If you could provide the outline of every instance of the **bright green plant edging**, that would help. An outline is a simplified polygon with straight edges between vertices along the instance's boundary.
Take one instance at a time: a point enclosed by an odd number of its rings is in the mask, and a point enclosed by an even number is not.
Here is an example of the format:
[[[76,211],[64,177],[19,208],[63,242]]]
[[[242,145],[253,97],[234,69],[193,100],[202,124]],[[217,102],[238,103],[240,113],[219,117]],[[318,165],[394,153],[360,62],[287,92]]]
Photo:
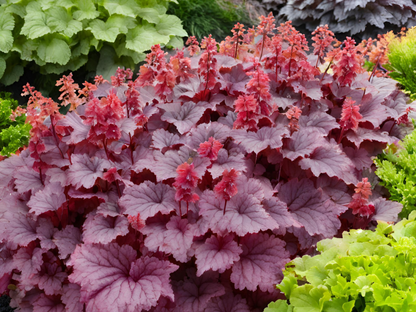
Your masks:
[[[319,242],[317,248],[320,254],[312,257],[308,256],[298,258],[287,264],[283,281],[277,286],[287,297],[289,301],[279,300],[269,305],[264,312],[324,312],[403,311],[416,311],[416,212],[413,211],[410,216],[393,226],[386,223],[379,223],[375,231],[365,230],[353,230],[343,233],[343,238],[327,239]]]
[[[29,132],[31,128],[31,124],[25,124],[26,116],[20,108],[22,114],[20,116],[16,116],[13,121],[10,117],[11,117],[12,113],[19,107],[17,101],[11,98],[9,93],[0,92],[0,156],[10,156],[11,153],[15,153],[21,146],[27,145],[30,137]]]
[[[37,0],[0,0],[0,84],[9,85],[17,81],[24,72],[24,68],[29,65],[37,71],[43,74],[60,74],[66,71],[75,71],[89,62],[95,65],[89,70],[109,77],[120,66],[133,68],[138,63],[144,59],[144,52],[157,43],[173,46],[182,44],[178,37],[187,36],[178,17],[166,14],[168,2],[172,0]],[[100,53],[92,56],[93,51]]]

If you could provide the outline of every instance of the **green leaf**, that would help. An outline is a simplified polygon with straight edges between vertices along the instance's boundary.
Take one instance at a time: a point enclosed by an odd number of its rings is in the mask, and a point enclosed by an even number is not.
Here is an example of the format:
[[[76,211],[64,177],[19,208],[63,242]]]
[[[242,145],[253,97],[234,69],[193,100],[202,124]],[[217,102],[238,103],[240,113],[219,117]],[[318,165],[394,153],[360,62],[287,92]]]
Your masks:
[[[293,311],[293,307],[289,306],[285,300],[278,300],[275,302],[271,302],[268,306],[264,311],[265,312],[291,312]]]
[[[82,23],[79,21],[73,19],[71,15],[68,11],[61,7],[51,7],[47,12],[47,19],[48,25],[51,29],[51,32],[57,32],[62,33],[68,37],[72,37],[77,33],[82,30]]]
[[[27,36],[30,39],[35,39],[43,36],[51,32],[51,30],[47,23],[47,18],[45,13],[41,10],[40,5],[36,2],[30,2],[27,6],[26,10],[28,12],[24,19],[25,21],[20,33]]]
[[[286,297],[290,299],[293,289],[294,289],[299,286],[297,284],[297,280],[294,276],[288,275],[285,274],[285,275],[281,283],[278,285],[276,287],[285,294]]]
[[[118,67],[123,67],[123,65],[118,58],[113,48],[107,45],[104,45],[100,52],[100,56],[97,68],[96,74],[98,75],[102,75],[106,80],[110,80],[111,76],[114,75]]]
[[[6,53],[10,51],[13,45],[13,40],[12,30],[14,29],[15,23],[14,19],[12,15],[4,12],[0,12],[0,51]]]
[[[166,48],[171,49],[181,49],[184,45],[184,43],[182,38],[177,36],[173,36],[175,37],[171,37],[170,41],[166,44]]]
[[[52,38],[51,40],[47,40],[45,39],[39,46],[37,51],[39,58],[45,62],[50,63],[56,63],[62,65],[66,64],[70,60],[71,54],[70,48],[67,43],[63,40],[56,38]]]
[[[4,58],[0,57],[0,78],[2,78],[6,69],[6,60],[5,62]]]
[[[107,19],[106,23],[107,27],[111,28],[113,27],[118,28],[119,32],[125,34],[127,33],[129,29],[135,28],[137,26],[137,22],[135,18],[128,17],[120,15],[114,14]]]
[[[3,75],[1,79],[0,78],[0,83],[4,84],[6,86],[10,85],[18,81],[21,76],[23,75],[24,71],[23,66],[19,65],[16,65],[11,68],[13,69],[6,68],[6,70]]]
[[[173,15],[163,15],[165,16],[161,16],[160,21],[156,26],[156,31],[163,35],[172,35],[184,37],[189,35],[187,33],[183,28],[181,20],[177,17]]]
[[[73,17],[78,21],[89,20],[97,18],[99,16],[99,12],[96,9],[96,7],[93,0],[75,0],[74,2],[79,10],[74,11],[73,13]]]
[[[323,304],[331,298],[331,294],[325,286],[314,287],[314,286],[307,284],[293,289],[290,299],[291,303],[295,309],[296,312],[319,312],[323,311]]]
[[[132,0],[104,0],[103,5],[108,11],[110,15],[117,14],[128,16],[135,18],[140,7],[139,6],[136,1]]]
[[[165,44],[171,39],[168,35],[161,35],[152,25],[148,24],[143,24],[145,25],[140,25],[129,31],[126,36],[126,48],[133,50],[137,52],[142,52],[150,49],[150,47],[158,43]]]
[[[110,42],[114,42],[120,32],[119,27],[112,25],[110,25],[100,20],[93,20],[86,29],[91,31],[96,39],[105,41]]]
[[[166,8],[162,6],[157,6],[159,7],[143,7],[139,8],[137,12],[139,16],[150,23],[157,24],[159,23],[161,19],[161,15],[162,15],[166,12]]]

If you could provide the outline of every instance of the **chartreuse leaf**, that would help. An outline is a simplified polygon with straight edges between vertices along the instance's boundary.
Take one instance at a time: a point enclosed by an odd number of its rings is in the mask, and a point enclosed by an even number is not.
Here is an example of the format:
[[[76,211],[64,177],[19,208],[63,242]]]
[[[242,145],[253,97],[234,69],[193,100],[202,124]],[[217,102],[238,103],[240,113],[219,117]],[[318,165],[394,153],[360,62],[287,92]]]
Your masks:
[[[25,21],[20,33],[27,36],[30,39],[35,39],[44,36],[52,31],[48,25],[47,16],[42,10],[38,2],[33,1],[28,4],[26,8],[27,14],[24,18],[24,22]]]
[[[79,9],[74,11],[73,16],[76,20],[80,21],[94,19],[98,17],[100,13],[96,10],[96,7],[93,0],[74,0],[75,5]]]
[[[89,25],[88,30],[91,30],[96,39],[105,41],[110,42],[114,42],[120,32],[119,27],[115,25],[109,24],[100,20],[93,20]]]
[[[123,15],[125,16],[136,17],[137,13],[137,12],[140,8],[136,1],[132,0],[104,0],[103,2],[103,6],[107,9],[110,15],[117,14]]]
[[[164,44],[168,42],[170,38],[169,35],[163,35],[158,32],[154,26],[147,23],[142,24],[144,25],[139,25],[129,31],[126,36],[126,48],[139,52],[146,51],[150,47],[155,44],[160,43]]]
[[[48,24],[52,32],[59,32],[69,37],[71,37],[77,33],[82,30],[82,24],[80,21],[74,20],[69,12],[62,7],[53,7],[47,10],[47,18]]]
[[[112,28],[118,28],[119,32],[125,34],[127,33],[129,29],[135,28],[137,26],[137,22],[135,18],[114,14],[107,19],[106,23],[107,27]]]
[[[294,289],[291,294],[290,301],[296,311],[301,312],[322,312],[324,303],[331,298],[331,294],[327,287],[322,285],[315,287],[311,285],[307,284],[306,285],[300,286]]]
[[[13,40],[12,30],[14,29],[15,23],[14,19],[12,15],[3,11],[2,13],[0,10],[0,51],[5,53],[9,52],[13,45]]]
[[[164,14],[166,15],[161,16],[160,21],[161,22],[157,23],[156,28],[157,32],[163,35],[186,36],[188,35],[186,31],[183,29],[181,21],[179,18],[173,15],[168,15]]]
[[[286,301],[282,300],[279,300],[275,302],[271,302],[268,306],[264,311],[265,312],[291,312],[293,311],[293,307],[288,305]]]
[[[45,62],[50,63],[56,63],[62,65],[66,64],[70,60],[71,54],[70,49],[68,45],[64,40],[54,37],[45,37],[38,47],[37,51],[39,58]]]

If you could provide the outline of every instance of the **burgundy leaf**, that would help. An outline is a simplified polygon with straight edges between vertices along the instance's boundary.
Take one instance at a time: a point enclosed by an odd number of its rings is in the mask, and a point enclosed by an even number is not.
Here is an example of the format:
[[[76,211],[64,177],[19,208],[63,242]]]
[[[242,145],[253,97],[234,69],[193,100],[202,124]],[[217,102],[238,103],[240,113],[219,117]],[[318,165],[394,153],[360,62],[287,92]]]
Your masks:
[[[281,187],[278,195],[279,199],[286,203],[290,212],[295,220],[302,224],[310,235],[318,234],[322,234],[326,237],[332,237],[337,231],[341,224],[338,217],[342,212],[321,189],[316,189],[310,180],[303,179],[300,181],[293,179]]]
[[[303,80],[298,80],[300,81],[295,81],[291,83],[291,85],[294,89],[295,92],[297,92],[305,94],[305,95],[313,100],[320,100],[322,97],[321,85],[320,81],[316,80],[305,81]]]
[[[398,218],[398,214],[400,213],[403,208],[402,204],[400,203],[384,199],[384,198],[380,197],[373,201],[374,206],[375,208],[375,212],[373,216],[372,215],[372,220],[378,221],[391,222],[397,222]]]
[[[123,236],[127,234],[129,230],[128,227],[128,221],[125,216],[111,217],[105,217],[101,215],[97,214],[96,215],[90,214],[86,220],[83,226],[83,240],[86,244],[99,243],[107,244],[114,240],[118,236]]]
[[[66,272],[63,272],[61,265],[57,263],[57,259],[52,252],[48,251],[43,256],[44,261],[41,266],[39,271],[37,271],[34,275],[30,277],[30,282],[34,285],[38,285],[39,289],[43,289],[46,295],[57,295],[62,293],[62,284],[67,277]]]
[[[23,193],[28,191],[30,190],[34,193],[43,188],[43,185],[41,180],[40,179],[40,174],[31,168],[25,166],[18,168],[14,175],[15,179],[15,184],[17,189],[19,193]]]
[[[173,146],[174,145],[183,143],[179,135],[171,133],[163,129],[159,129],[155,131],[154,130],[152,137],[152,147],[153,147],[162,151],[164,148]]]
[[[240,149],[236,148],[228,151],[223,148],[219,150],[217,158],[215,162],[213,162],[212,167],[208,169],[214,179],[220,177],[225,170],[229,170],[234,169],[240,172],[246,172],[247,169],[243,154],[240,151]]]
[[[197,268],[197,276],[201,276],[205,272],[210,270],[215,271],[222,273],[226,270],[231,268],[234,262],[238,261],[240,257],[239,256],[242,252],[241,248],[234,240],[234,235],[228,235],[223,237],[214,235],[210,236],[212,237],[206,239],[205,243],[200,245],[195,251],[196,262]]]
[[[52,168],[48,168],[48,169],[45,174],[48,178],[49,183],[60,183],[61,186],[64,187],[67,185],[68,185],[67,180],[67,172],[58,168],[54,167]]]
[[[27,204],[30,208],[30,212],[34,213],[35,215],[39,215],[51,211],[57,211],[62,205],[62,204],[66,202],[66,198],[64,193],[64,189],[61,184],[55,183],[49,183],[43,190],[39,191],[33,196],[32,196],[30,200]]]
[[[193,77],[195,78],[191,78],[186,81],[176,85],[173,89],[174,93],[175,96],[179,98],[185,98],[192,99],[198,92],[202,91],[203,85],[202,80],[198,77]]]
[[[163,214],[168,214],[176,209],[177,203],[175,200],[175,191],[171,186],[161,183],[155,184],[149,181],[144,181],[146,182],[125,189],[123,196],[120,198],[119,203],[122,213],[132,215],[137,215],[139,212],[141,217],[144,220],[155,215],[159,212]]]
[[[210,300],[205,311],[216,312],[251,312],[246,300],[239,295],[235,295],[231,292],[227,292],[226,294],[220,297],[216,297]]]
[[[377,98],[373,100],[373,96],[370,92],[370,94],[366,94],[360,104],[359,112],[362,116],[361,123],[366,121],[372,124],[374,128],[378,128],[381,124],[384,121],[390,117],[387,107],[383,105],[380,105],[380,101]]]
[[[65,304],[65,311],[68,312],[82,312],[83,310],[83,305],[80,301],[80,287],[79,285],[70,283],[63,286],[63,293],[61,297],[62,302]]]
[[[64,260],[66,257],[74,252],[76,245],[80,244],[82,240],[81,233],[80,229],[77,228],[72,225],[68,225],[63,229],[54,233],[53,240],[57,247],[59,252],[59,257]]]
[[[344,147],[343,149],[345,153],[351,160],[355,166],[357,170],[361,171],[365,168],[370,168],[373,163],[373,161],[368,153],[365,149],[358,149],[351,147]]]
[[[287,205],[276,197],[272,197],[272,198],[264,200],[262,203],[264,208],[269,215],[275,220],[279,227],[272,231],[276,234],[283,235],[286,233],[286,229],[292,226],[296,227],[300,227],[303,225],[296,221],[292,214],[288,210]]]
[[[164,234],[166,230],[166,224],[168,220],[158,220],[155,222],[153,222],[146,224],[146,226],[139,231],[145,235],[146,235],[146,238],[144,239],[144,243],[147,248],[152,252],[156,252],[163,243],[164,241]]]
[[[24,153],[23,152],[20,156],[14,155],[14,154],[0,162],[0,188],[5,187],[7,186],[14,176],[14,175],[18,169],[18,168],[25,167],[27,161],[28,163],[29,168],[33,166],[34,159],[30,157],[23,157]]]
[[[406,111],[407,105],[407,98],[406,94],[405,94],[399,90],[396,90],[390,94],[381,104],[382,104],[386,107],[388,114],[389,117],[396,119]]]
[[[85,124],[78,114],[74,111],[72,112],[68,112],[65,116],[65,118],[58,121],[57,126],[71,127],[72,131],[70,135],[62,138],[62,141],[69,145],[70,144],[76,144],[86,139],[90,130],[91,126]]]
[[[196,104],[192,102],[187,102],[182,105],[179,102],[169,104],[169,106],[173,106],[171,110],[167,111],[162,115],[161,119],[170,123],[174,124],[178,130],[180,134],[184,134],[193,128],[197,122],[202,116],[206,108],[200,106],[196,106]]]
[[[75,154],[71,156],[72,165],[69,167],[68,174],[68,182],[75,186],[77,188],[83,187],[90,188],[94,185],[97,178],[101,178],[103,174],[103,169],[108,169],[112,167],[110,163],[106,160],[96,157],[89,157],[85,154]]]
[[[362,142],[365,141],[375,141],[389,144],[393,143],[394,139],[390,137],[389,136],[388,132],[377,130],[372,130],[359,127],[356,131],[350,130],[346,132],[345,136],[350,142],[354,143],[357,148],[359,148]]]
[[[315,128],[302,128],[298,131],[294,132],[288,142],[287,146],[281,150],[282,155],[287,158],[293,161],[299,157],[304,157],[307,155],[309,156],[316,148],[326,143],[327,140],[323,139],[324,134],[319,133]],[[312,136],[315,139],[311,140]]]
[[[236,142],[241,144],[245,149],[249,153],[253,152],[257,154],[268,147],[272,149],[282,147],[282,137],[289,133],[286,127],[279,125],[276,127],[271,128],[269,127],[264,127],[255,132],[248,131],[244,130],[233,130],[233,137]]]
[[[40,218],[38,221],[39,225],[36,230],[37,230],[38,238],[40,239],[40,243],[42,248],[47,250],[50,249],[54,249],[56,246],[52,239],[54,234],[54,233],[58,231],[59,230],[54,227],[54,225],[50,219]]]
[[[57,298],[56,297],[48,296],[44,294],[40,294],[40,295],[33,303],[33,312],[64,312],[66,311],[64,306],[61,301]]]
[[[339,205],[348,205],[351,200],[351,194],[349,193],[349,189],[347,185],[341,180],[335,177],[331,178],[326,175],[321,175],[317,180],[316,187],[322,189],[324,193],[330,197],[332,201]]]
[[[8,241],[12,242],[20,246],[27,246],[31,242],[37,239],[38,235],[36,232],[36,221],[33,220],[30,215],[26,215],[19,213],[11,213],[9,214],[5,214],[5,219],[9,221],[7,225],[7,229]]]
[[[267,291],[271,292],[275,289],[275,285],[279,283],[283,277],[282,270],[289,259],[289,254],[285,249],[285,242],[272,235],[264,233],[246,235],[241,241],[243,252],[240,256],[240,260],[234,264],[232,269],[231,280],[234,284],[235,288],[242,290],[246,288],[254,292],[258,287],[263,291]]]
[[[300,116],[299,120],[299,124],[301,128],[315,129],[319,131],[324,135],[327,135],[331,130],[340,128],[340,125],[336,121],[334,117],[326,113],[319,110],[310,113],[308,116],[304,115]]]
[[[277,223],[268,215],[260,203],[258,199],[251,195],[239,193],[232,198],[227,203],[225,214],[223,214],[224,206],[224,201],[217,198],[213,192],[208,190],[202,193],[199,203],[200,209],[200,214],[202,218],[206,219],[212,231],[220,235],[223,235],[230,232],[235,232],[238,236],[243,236],[249,233],[256,233],[262,230],[274,229],[278,227]]]
[[[227,91],[231,95],[236,95],[240,93],[244,93],[246,91],[245,86],[250,81],[250,77],[245,72],[242,65],[238,63],[238,65],[231,68],[231,71],[221,75],[221,79],[220,80],[222,85],[222,89]]]
[[[20,248],[17,252],[13,257],[14,265],[21,271],[22,275],[22,279],[29,279],[35,274],[39,271],[43,263],[43,255],[45,252],[45,250],[38,248],[31,248]]]
[[[206,311],[207,304],[211,298],[219,297],[225,294],[225,289],[223,285],[218,282],[218,273],[210,271],[199,277],[195,276],[195,270],[191,267],[187,272],[188,277],[178,283],[175,288],[175,298],[176,308],[174,312],[190,311],[195,312],[201,312]]]
[[[86,302],[86,311],[97,312],[109,312],[120,311],[131,312],[147,310],[156,305],[160,296],[169,297],[173,302],[174,296],[169,280],[171,273],[177,270],[178,266],[166,261],[162,261],[154,257],[143,256],[137,260],[137,252],[129,245],[120,246],[114,243],[107,245],[88,245],[78,246],[72,256],[74,271],[69,277],[70,282],[81,285],[81,302]]]
[[[299,164],[303,170],[310,169],[315,176],[318,177],[322,174],[326,174],[331,177],[337,177],[349,184],[356,184],[358,181],[354,173],[354,169],[355,167],[351,160],[342,151],[338,145],[333,142],[316,148],[309,158],[300,159]]]
[[[208,141],[211,136],[216,140],[223,144],[228,136],[231,136],[230,128],[220,123],[216,122],[211,122],[209,123],[203,123],[199,125],[189,134],[189,138],[187,143],[191,148],[195,149],[199,148],[200,144]]]

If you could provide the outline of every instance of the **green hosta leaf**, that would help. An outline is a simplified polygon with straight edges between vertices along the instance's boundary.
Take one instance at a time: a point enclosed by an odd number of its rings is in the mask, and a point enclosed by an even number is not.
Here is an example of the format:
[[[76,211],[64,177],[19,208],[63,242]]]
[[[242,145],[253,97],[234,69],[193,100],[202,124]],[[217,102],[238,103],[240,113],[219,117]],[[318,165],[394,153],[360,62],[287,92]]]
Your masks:
[[[96,9],[96,7],[93,0],[75,0],[74,2],[79,10],[77,10],[73,12],[73,16],[76,20],[80,21],[94,19],[98,17],[99,13]]]
[[[160,17],[160,22],[156,25],[156,29],[160,34],[165,35],[184,36],[188,36],[187,32],[183,29],[181,21],[179,18],[173,15],[165,15]]]
[[[50,63],[56,63],[62,65],[66,64],[70,60],[71,54],[70,48],[67,43],[63,40],[57,38],[53,38],[50,40],[46,40],[42,42],[39,46],[37,51],[39,58],[45,62]]]
[[[23,26],[21,30],[21,34],[25,35],[31,39],[35,39],[45,35],[51,32],[51,30],[48,25],[47,21],[47,17],[45,13],[41,10],[40,5],[36,2],[30,2],[26,8],[27,14],[24,19],[25,21]]]
[[[5,62],[4,58],[0,57],[0,78],[2,78],[6,69],[6,60]]]
[[[14,19],[12,15],[4,12],[0,12],[0,51],[5,53],[9,52],[13,45],[13,40],[12,30],[14,29],[15,23]]]
[[[128,16],[135,18],[138,10],[140,8],[136,1],[132,0],[104,0],[103,2],[103,6],[107,9],[110,15],[117,14]]]
[[[293,311],[293,307],[288,305],[286,301],[282,300],[279,300],[275,302],[271,302],[268,306],[264,311],[265,312],[291,312]]]
[[[106,22],[107,27],[112,28],[118,28],[119,32],[125,34],[127,33],[129,29],[135,28],[137,26],[137,22],[135,18],[129,17],[124,16],[115,14],[109,17]]]
[[[166,44],[170,38],[168,35],[163,35],[158,32],[152,25],[148,24],[143,24],[145,25],[140,25],[129,31],[126,36],[126,48],[133,50],[137,52],[142,52],[150,49],[151,46],[158,43]]]
[[[52,32],[57,32],[62,33],[67,36],[71,37],[77,33],[82,30],[82,23],[79,21],[73,19],[71,15],[68,11],[61,7],[52,7],[47,11],[48,19],[47,17],[48,24]]]
[[[100,20],[93,20],[90,24],[90,26],[86,29],[91,30],[96,39],[105,41],[110,42],[114,42],[120,32],[119,27],[118,27],[114,25],[108,24]]]

